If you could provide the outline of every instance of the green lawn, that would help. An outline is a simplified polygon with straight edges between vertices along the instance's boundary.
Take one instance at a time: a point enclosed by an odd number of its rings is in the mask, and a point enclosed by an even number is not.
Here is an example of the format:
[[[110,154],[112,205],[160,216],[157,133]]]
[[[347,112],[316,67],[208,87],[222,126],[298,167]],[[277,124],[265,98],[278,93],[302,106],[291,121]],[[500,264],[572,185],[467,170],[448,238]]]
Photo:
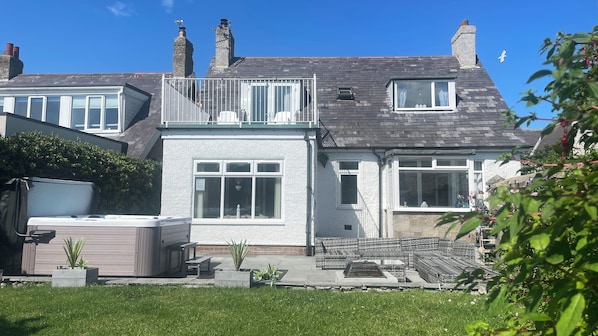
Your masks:
[[[479,319],[491,320],[484,306],[484,297],[460,293],[416,290],[387,292],[361,291],[342,292],[318,290],[300,290],[264,287],[248,289],[190,288],[167,286],[95,286],[84,288],[52,288],[49,284],[14,287],[8,286],[0,289],[0,335],[242,335],[465,335],[464,325],[468,322]]]

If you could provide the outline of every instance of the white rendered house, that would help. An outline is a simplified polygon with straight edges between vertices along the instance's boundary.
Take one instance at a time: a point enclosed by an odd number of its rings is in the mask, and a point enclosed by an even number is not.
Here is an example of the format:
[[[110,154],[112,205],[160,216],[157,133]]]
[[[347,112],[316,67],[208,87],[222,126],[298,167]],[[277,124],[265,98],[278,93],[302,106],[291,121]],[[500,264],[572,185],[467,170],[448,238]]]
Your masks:
[[[448,211],[469,211],[482,203],[486,195],[486,181],[495,176],[507,177],[516,175],[520,165],[514,161],[503,165],[496,161],[498,156],[516,146],[528,146],[521,131],[504,129],[500,113],[508,108],[475,54],[475,27],[463,22],[452,40],[453,54],[446,56],[398,57],[239,57],[234,54],[234,41],[228,21],[224,19],[216,29],[216,52],[206,76],[202,78],[184,75],[163,78],[162,115],[163,169],[162,215],[192,217],[192,238],[205,250],[222,251],[230,240],[247,240],[260,253],[310,253],[315,236],[377,237],[444,236],[444,230],[434,228],[439,216]],[[189,64],[193,48],[182,28],[175,42],[175,66]],[[190,69],[181,72],[192,74]]]

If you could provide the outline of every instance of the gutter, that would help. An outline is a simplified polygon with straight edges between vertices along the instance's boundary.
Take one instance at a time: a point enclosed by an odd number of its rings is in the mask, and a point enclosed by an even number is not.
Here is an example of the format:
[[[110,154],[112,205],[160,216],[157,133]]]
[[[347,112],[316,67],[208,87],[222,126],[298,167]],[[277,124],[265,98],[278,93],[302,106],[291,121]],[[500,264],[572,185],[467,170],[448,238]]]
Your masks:
[[[312,205],[313,189],[313,170],[312,166],[313,160],[313,150],[310,138],[309,137],[308,130],[305,131],[304,139],[306,143],[307,164],[306,199],[306,239],[305,256],[312,256],[312,215],[313,209]]]
[[[385,152],[385,157],[396,155],[420,155],[418,156],[425,155],[472,155],[476,154],[476,149],[432,149],[428,149],[420,148],[422,149],[412,148],[407,149],[393,149]]]
[[[380,238],[384,237],[383,230],[383,220],[384,216],[383,211],[383,182],[382,184],[383,169],[386,159],[380,155],[373,149],[372,152],[378,159],[378,208],[379,206],[378,213],[378,222],[379,236]]]

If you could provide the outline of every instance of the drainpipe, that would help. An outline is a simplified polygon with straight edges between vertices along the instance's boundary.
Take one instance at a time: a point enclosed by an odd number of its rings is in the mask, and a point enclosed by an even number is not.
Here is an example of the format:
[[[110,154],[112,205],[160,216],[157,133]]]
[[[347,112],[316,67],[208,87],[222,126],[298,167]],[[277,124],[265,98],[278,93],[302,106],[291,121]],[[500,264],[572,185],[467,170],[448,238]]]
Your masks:
[[[307,198],[306,211],[306,241],[305,256],[312,256],[311,242],[312,228],[312,211],[313,183],[313,171],[312,167],[313,159],[313,150],[307,129],[305,131],[304,139],[306,143],[307,161],[307,177],[306,194]]]
[[[385,159],[380,155],[373,149],[372,152],[378,159],[378,203],[379,209],[378,213],[379,229],[379,236],[380,238],[384,237],[383,232],[383,220],[384,216],[383,211],[383,186],[382,181],[383,171],[383,167],[385,163]]]

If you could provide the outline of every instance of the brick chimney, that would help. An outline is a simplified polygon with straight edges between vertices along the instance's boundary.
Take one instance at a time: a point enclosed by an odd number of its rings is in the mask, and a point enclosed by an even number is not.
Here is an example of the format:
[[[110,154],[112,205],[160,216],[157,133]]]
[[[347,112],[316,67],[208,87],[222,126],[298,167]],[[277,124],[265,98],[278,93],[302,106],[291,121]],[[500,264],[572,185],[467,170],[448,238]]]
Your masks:
[[[186,37],[186,29],[182,25],[182,20],[176,22],[179,23],[179,31],[177,36],[174,41],[173,70],[173,77],[194,77],[193,62],[193,45]]]
[[[475,42],[476,32],[476,27],[469,24],[468,20],[463,20],[460,25],[457,31],[451,40],[452,48],[452,55],[457,58],[462,68],[469,67],[473,67],[477,66],[477,58]]]
[[[2,55],[0,55],[0,81],[5,81],[9,80],[18,75],[22,74],[24,65],[22,61],[19,58],[19,47],[12,44],[14,43],[7,43],[5,53]]]
[[[229,67],[232,63],[234,59],[234,39],[231,30],[229,20],[222,18],[220,24],[216,29],[216,42],[215,65],[216,68],[225,68]]]

